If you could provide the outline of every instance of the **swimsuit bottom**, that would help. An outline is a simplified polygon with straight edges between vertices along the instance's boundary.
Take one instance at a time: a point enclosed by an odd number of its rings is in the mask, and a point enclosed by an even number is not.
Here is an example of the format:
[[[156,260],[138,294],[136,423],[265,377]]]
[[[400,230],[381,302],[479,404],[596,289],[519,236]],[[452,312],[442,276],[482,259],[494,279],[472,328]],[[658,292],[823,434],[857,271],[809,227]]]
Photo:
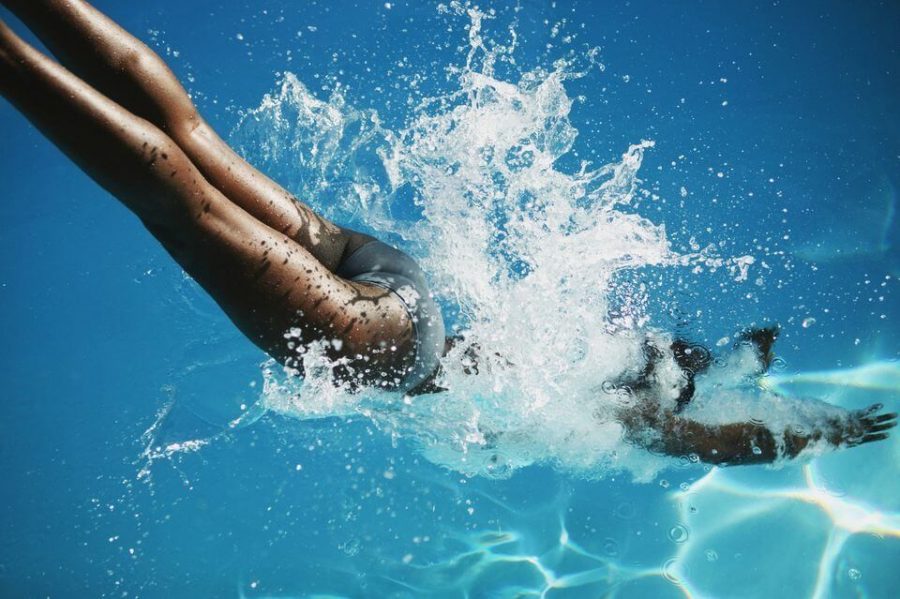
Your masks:
[[[405,253],[377,240],[373,240],[364,244],[343,260],[334,273],[351,281],[367,283],[387,289],[396,295],[404,305],[413,323],[416,348],[414,363],[399,385],[399,389],[405,392],[414,388],[430,377],[435,371],[444,352],[445,338],[445,329],[440,310],[430,293],[424,274],[416,262]]]

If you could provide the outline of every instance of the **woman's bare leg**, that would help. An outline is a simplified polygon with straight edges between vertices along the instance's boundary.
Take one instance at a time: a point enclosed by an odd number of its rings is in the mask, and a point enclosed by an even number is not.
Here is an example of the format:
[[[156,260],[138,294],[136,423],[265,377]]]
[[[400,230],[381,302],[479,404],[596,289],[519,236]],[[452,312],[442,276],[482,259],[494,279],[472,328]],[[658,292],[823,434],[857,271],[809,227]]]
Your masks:
[[[184,88],[159,56],[144,44],[83,0],[2,0],[3,4],[21,18],[60,60],[64,65],[99,91],[134,114],[150,121],[177,143],[209,182],[231,200],[270,227],[286,234],[306,248],[327,268],[334,271],[345,251],[354,249],[364,240],[345,231],[319,216],[276,183],[255,169],[234,152],[200,116]]]
[[[251,340],[274,356],[285,360],[290,357],[283,334],[293,326],[302,330],[304,340],[341,339],[341,356],[365,355],[374,375],[382,375],[409,359],[413,345],[411,324],[399,299],[384,290],[346,282],[328,271],[309,251],[286,236],[257,220],[209,184],[178,145],[158,128],[126,110],[17,37],[0,20],[0,92],[89,175],[128,206],[185,269],[212,295],[235,323]]]

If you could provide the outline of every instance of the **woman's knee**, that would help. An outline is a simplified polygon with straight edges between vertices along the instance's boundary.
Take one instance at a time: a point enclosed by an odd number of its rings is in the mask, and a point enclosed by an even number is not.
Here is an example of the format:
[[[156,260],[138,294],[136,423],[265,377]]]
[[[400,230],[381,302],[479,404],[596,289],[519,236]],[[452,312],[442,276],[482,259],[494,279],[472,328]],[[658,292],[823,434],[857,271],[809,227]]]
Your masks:
[[[140,94],[131,94],[132,98],[122,99],[122,103],[137,115],[146,119],[173,137],[177,138],[199,120],[196,108],[178,79],[162,59],[150,48],[139,42],[130,46],[116,57],[115,63],[119,71],[127,74],[128,80],[140,90]],[[122,88],[124,93],[129,93],[127,88]]]

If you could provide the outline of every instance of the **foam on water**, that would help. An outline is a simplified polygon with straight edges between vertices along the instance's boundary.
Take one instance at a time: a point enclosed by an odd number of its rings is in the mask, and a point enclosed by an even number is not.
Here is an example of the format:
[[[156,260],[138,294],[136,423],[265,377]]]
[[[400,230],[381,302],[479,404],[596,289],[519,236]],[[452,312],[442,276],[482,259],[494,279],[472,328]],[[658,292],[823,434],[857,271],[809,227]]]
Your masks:
[[[331,383],[330,365],[315,348],[305,353],[306,380],[287,375],[273,362],[265,370],[264,401],[269,409],[303,419],[364,413],[391,433],[411,438],[431,460],[469,474],[502,476],[521,466],[548,461],[566,469],[599,476],[610,469],[628,468],[639,478],[650,476],[663,462],[625,443],[613,413],[619,403],[633,400],[623,393],[603,391],[611,381],[635,374],[644,362],[642,346],[649,334],[664,348],[672,339],[654,328],[648,307],[655,299],[645,283],[616,284],[646,268],[723,267],[733,281],[745,281],[753,257],[722,258],[709,249],[688,255],[673,252],[663,226],[636,213],[635,200],[643,197],[638,176],[644,153],[655,145],[647,139],[631,145],[617,160],[599,167],[585,161],[572,170],[559,167],[560,159],[571,152],[578,133],[568,117],[573,104],[565,83],[601,71],[596,49],[553,64],[551,68],[520,69],[517,82],[496,75],[497,62],[514,63],[515,31],[508,44],[486,43],[481,32],[486,13],[454,3],[441,10],[470,18],[466,65],[449,69],[455,90],[419,103],[402,129],[389,131],[374,110],[358,110],[348,105],[339,87],[327,101],[315,97],[293,74],[285,74],[277,89],[244,115],[233,136],[243,153],[323,214],[342,224],[375,232],[414,254],[428,274],[451,329],[464,336],[444,360],[442,383],[450,392],[411,398],[372,393],[351,394]],[[676,397],[681,375],[668,355],[670,400]],[[481,357],[477,374],[471,374],[465,350],[476,345]],[[753,392],[746,387],[729,392],[738,400]]]

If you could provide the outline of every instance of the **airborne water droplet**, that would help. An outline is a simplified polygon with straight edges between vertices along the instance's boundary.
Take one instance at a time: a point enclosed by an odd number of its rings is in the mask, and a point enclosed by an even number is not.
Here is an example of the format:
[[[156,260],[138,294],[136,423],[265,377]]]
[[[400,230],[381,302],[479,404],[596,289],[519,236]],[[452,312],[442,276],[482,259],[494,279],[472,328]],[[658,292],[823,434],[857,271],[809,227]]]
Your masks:
[[[655,142],[642,139],[607,164],[579,162],[574,151],[578,121],[568,118],[573,102],[566,85],[587,74],[576,57],[557,66],[526,71],[512,64],[493,70],[513,53],[481,28],[486,14],[464,2],[444,13],[468,19],[469,59],[456,69],[450,92],[401,114],[354,108],[339,89],[322,98],[289,72],[257,108],[246,110],[231,137],[249,159],[332,219],[392,234],[409,249],[418,248],[436,295],[456,306],[461,340],[442,363],[447,392],[442,402],[375,401],[367,394],[354,394],[332,380],[336,366],[362,379],[368,364],[336,363],[333,356],[348,349],[337,344],[308,345],[292,334],[298,368],[283,372],[273,361],[265,369],[262,383],[265,409],[303,419],[360,414],[384,425],[402,417],[402,434],[427,450],[427,457],[466,476],[504,477],[540,456],[568,468],[599,471],[627,452],[615,414],[621,403],[636,402],[648,391],[633,380],[645,365],[644,336],[621,333],[649,328],[655,290],[644,283],[618,285],[646,266],[679,269],[688,264],[675,255],[664,227],[643,211],[639,202],[655,185],[642,185],[639,175],[644,154]],[[697,266],[733,262],[704,237],[691,243]],[[625,503],[614,514],[621,519],[635,518],[637,509]],[[690,198],[696,182],[687,179],[678,194]],[[399,8],[397,0],[387,0],[384,9]],[[387,128],[391,121],[403,122],[398,131]],[[743,273],[751,261],[734,262]],[[473,458],[483,446],[487,460]],[[297,36],[318,30],[309,24]],[[733,340],[724,336],[718,345],[727,347]],[[254,34],[235,34],[249,43]],[[716,368],[729,367],[719,358]]]

